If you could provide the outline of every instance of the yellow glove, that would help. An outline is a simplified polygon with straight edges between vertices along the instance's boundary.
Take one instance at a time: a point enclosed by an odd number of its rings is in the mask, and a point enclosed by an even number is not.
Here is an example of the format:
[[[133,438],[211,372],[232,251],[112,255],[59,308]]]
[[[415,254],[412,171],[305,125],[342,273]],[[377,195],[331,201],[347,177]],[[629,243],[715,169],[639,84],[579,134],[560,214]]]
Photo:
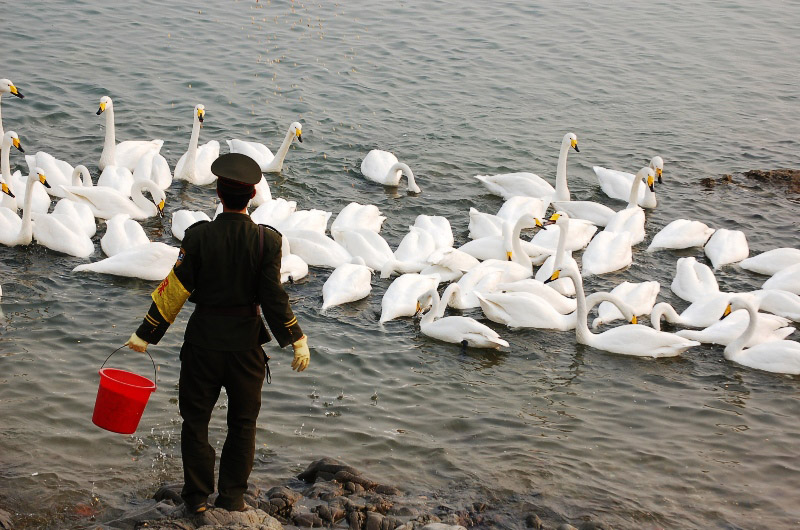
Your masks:
[[[138,352],[145,352],[147,348],[148,343],[142,339],[134,332],[126,343],[127,346],[131,349]]]
[[[293,343],[294,353],[294,358],[291,364],[292,369],[300,372],[306,369],[310,361],[310,352],[307,343],[307,338],[305,335]]]

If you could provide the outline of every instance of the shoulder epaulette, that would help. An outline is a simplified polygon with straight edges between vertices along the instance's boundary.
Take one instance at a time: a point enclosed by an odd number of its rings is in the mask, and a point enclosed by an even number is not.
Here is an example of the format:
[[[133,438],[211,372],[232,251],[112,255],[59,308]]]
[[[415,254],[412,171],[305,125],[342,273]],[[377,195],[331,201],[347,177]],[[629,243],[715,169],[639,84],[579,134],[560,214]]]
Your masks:
[[[207,220],[200,220],[198,221],[197,221],[188,227],[186,229],[187,232],[191,229],[201,224],[211,222]]]
[[[260,224],[260,226],[264,226],[265,228],[269,229],[279,236],[279,238],[282,238],[282,233],[275,228],[269,225],[264,224]]]

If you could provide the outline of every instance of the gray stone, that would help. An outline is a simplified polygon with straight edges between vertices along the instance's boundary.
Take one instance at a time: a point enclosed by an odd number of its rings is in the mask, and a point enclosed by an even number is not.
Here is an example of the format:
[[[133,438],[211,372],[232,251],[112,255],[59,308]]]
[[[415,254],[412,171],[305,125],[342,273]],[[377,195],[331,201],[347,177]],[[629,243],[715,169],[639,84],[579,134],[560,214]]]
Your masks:
[[[293,523],[297,526],[303,527],[320,528],[324,526],[324,522],[319,516],[318,514],[306,512],[307,513],[296,514],[293,518]]]
[[[525,524],[527,528],[533,528],[536,530],[540,530],[543,528],[543,524],[541,520],[537,514],[533,513],[527,515],[525,519]]]
[[[198,527],[209,526],[217,528],[234,527],[238,527],[277,530],[282,530],[282,525],[275,519],[262,510],[258,509],[253,509],[242,512],[231,512],[223,509],[213,508],[196,516],[196,523]]]
[[[12,524],[11,515],[10,513],[4,510],[0,509],[0,528],[9,530],[13,528]]]
[[[567,523],[562,523],[564,524],[559,525],[556,530],[578,530],[577,528],[572,525]]]

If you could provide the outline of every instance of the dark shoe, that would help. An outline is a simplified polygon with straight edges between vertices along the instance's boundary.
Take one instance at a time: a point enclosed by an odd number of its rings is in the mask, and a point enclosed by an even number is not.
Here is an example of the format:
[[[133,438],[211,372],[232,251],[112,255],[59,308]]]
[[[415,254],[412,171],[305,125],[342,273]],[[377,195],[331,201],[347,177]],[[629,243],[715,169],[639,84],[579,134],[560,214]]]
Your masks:
[[[188,513],[193,514],[200,514],[208,510],[211,506],[207,502],[203,502],[201,503],[193,506],[188,509]]]

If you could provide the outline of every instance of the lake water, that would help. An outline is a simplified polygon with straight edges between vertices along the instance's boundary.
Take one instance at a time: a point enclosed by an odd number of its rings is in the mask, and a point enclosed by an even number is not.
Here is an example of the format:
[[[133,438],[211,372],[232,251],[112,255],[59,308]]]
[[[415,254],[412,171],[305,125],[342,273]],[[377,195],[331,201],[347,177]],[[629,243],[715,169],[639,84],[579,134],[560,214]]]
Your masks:
[[[800,140],[797,82],[800,5],[771,2],[617,2],[609,4],[498,1],[388,2],[126,2],[28,0],[2,6],[0,77],[12,79],[27,98],[2,98],[4,129],[18,131],[28,154],[41,150],[90,168],[95,179],[103,140],[103,118],[94,115],[102,95],[114,98],[118,139],[163,138],[162,153],[173,167],[188,145],[193,105],[203,103],[208,114],[199,141],[245,138],[277,147],[291,121],[302,121],[304,143],[292,145],[282,175],[269,178],[273,195],[297,201],[298,208],[338,211],[351,201],[376,204],[387,217],[382,234],[394,248],[419,213],[446,215],[460,244],[467,240],[468,207],[494,213],[503,202],[475,181],[473,175],[530,170],[553,182],[561,136],[576,133],[581,151],[568,158],[572,196],[623,207],[600,194],[591,166],[636,170],[657,153],[665,159],[664,184],[658,187],[659,205],[647,218],[648,239],[635,249],[632,268],[587,281],[587,292],[608,289],[625,280],[661,282],[659,300],[686,307],[669,289],[678,256],[702,256],[702,249],[644,254],[649,239],[672,219],[687,218],[746,232],[752,253],[798,244],[798,206],[779,187],[701,186],[701,179],[754,168],[796,167]],[[283,481],[320,456],[338,457],[376,479],[421,494],[440,493],[450,504],[488,498],[512,512],[526,501],[577,525],[588,516],[621,528],[786,528],[800,524],[799,378],[754,371],[723,360],[722,347],[698,346],[677,359],[651,360],[613,355],[575,344],[574,333],[496,328],[512,345],[504,352],[468,350],[426,338],[410,318],[378,325],[381,298],[390,282],[375,277],[368,299],[320,315],[321,287],[330,271],[314,268],[307,279],[287,288],[312,350],[311,368],[299,375],[290,370],[291,351],[271,347],[273,384],[264,388],[253,479],[265,483]],[[113,435],[90,424],[100,364],[138,325],[148,306],[153,282],[70,272],[83,261],[34,246],[0,249],[0,506],[23,513],[29,526],[78,524],[75,505],[94,503],[106,519],[167,481],[180,481],[177,355],[190,308],[186,308],[160,344],[149,348],[159,367],[159,384],[135,436]],[[416,197],[372,184],[360,175],[360,161],[372,147],[391,150],[412,167],[423,192]],[[150,239],[171,243],[169,213],[183,207],[212,211],[214,190],[177,182],[168,190],[167,217],[143,222]],[[755,290],[766,279],[732,265],[716,272],[722,290]],[[150,360],[121,351],[111,361],[146,375]],[[222,398],[212,424],[212,438],[222,448],[225,404]],[[14,153],[11,166],[24,167],[24,158]]]

